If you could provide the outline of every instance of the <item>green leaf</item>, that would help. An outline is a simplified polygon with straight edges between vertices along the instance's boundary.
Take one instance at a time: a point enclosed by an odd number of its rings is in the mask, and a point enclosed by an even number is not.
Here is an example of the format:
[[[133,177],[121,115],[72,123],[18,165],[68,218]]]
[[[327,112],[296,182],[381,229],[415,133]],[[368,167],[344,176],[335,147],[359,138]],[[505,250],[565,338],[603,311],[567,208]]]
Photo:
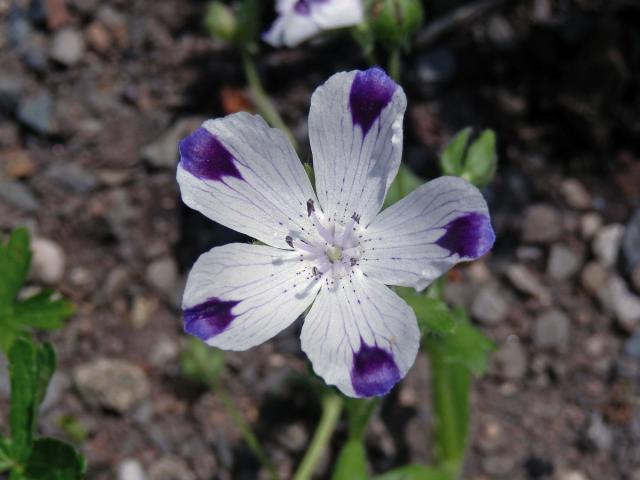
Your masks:
[[[372,480],[450,480],[450,477],[443,471],[429,467],[420,465],[406,465],[374,477]]]
[[[14,462],[11,455],[12,451],[11,446],[9,439],[0,437],[0,473],[5,471],[9,469],[13,466]]]
[[[7,243],[0,242],[0,321],[6,313],[6,311],[14,301],[23,285],[29,270],[31,259],[31,253],[29,247],[29,233],[27,229],[23,228],[18,228],[12,232]]]
[[[386,195],[384,203],[385,208],[395,203],[423,184],[424,180],[412,172],[408,167],[401,165],[399,169],[396,177],[390,186]]]
[[[27,480],[80,480],[83,476],[86,469],[86,463],[84,459],[74,448],[67,444],[58,440],[51,438],[41,438],[34,442],[32,451],[27,461],[24,475]]]
[[[211,387],[217,386],[220,378],[224,370],[225,363],[224,352],[216,348],[207,345],[201,341],[192,337],[188,342],[181,354],[181,365],[182,373],[189,378],[195,381],[200,382]]]
[[[355,440],[362,439],[364,435],[370,419],[373,414],[380,403],[380,398],[365,399],[349,398],[346,399],[345,405],[345,409],[347,413],[349,426],[349,438]]]
[[[338,457],[332,476],[332,480],[367,480],[368,477],[366,467],[366,454],[364,445],[361,439],[348,441],[343,447]]]
[[[82,444],[87,439],[88,433],[87,429],[81,421],[72,415],[63,415],[57,419],[58,426],[74,444]]]
[[[447,144],[441,154],[440,159],[440,164],[443,175],[462,176],[464,169],[464,163],[467,147],[472,129],[468,126],[456,134]]]
[[[15,305],[13,310],[12,319],[17,323],[43,329],[56,329],[62,327],[65,319],[72,315],[74,311],[73,305],[70,301],[59,299],[55,300],[51,297],[56,293],[48,289],[42,291]]]
[[[443,301],[425,296],[423,293],[418,293],[414,289],[403,287],[396,288],[402,298],[412,307],[416,315],[421,333],[421,336],[428,335],[448,335],[454,332],[456,326],[456,322],[448,307]]]
[[[487,185],[493,178],[496,172],[497,167],[496,138],[495,131],[488,129],[481,133],[479,137],[472,143],[468,150],[463,177],[475,185],[481,187]]]

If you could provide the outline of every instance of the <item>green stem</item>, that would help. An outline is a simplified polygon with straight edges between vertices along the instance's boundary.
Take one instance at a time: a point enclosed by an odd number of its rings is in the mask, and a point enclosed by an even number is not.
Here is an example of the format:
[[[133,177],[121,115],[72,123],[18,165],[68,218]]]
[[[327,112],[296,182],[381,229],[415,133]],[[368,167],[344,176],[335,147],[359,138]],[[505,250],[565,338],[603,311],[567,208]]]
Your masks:
[[[293,135],[282,119],[280,115],[264,88],[262,84],[252,57],[250,53],[245,50],[242,53],[242,61],[245,74],[250,90],[252,99],[260,114],[270,125],[283,131],[295,149],[298,150],[298,145]]]
[[[244,418],[234,403],[222,388],[213,388],[234,422],[238,427],[244,440],[250,449],[268,473],[271,480],[279,480],[279,475],[263,449],[259,441],[253,432],[250,426]]]
[[[339,419],[342,408],[342,399],[339,395],[331,393],[325,396],[322,401],[322,414],[317,428],[305,455],[292,480],[307,480],[311,479],[317,465],[326,448]]]
[[[401,52],[399,48],[394,48],[389,55],[388,72],[392,79],[393,79],[397,82],[401,81],[400,80],[401,72]]]

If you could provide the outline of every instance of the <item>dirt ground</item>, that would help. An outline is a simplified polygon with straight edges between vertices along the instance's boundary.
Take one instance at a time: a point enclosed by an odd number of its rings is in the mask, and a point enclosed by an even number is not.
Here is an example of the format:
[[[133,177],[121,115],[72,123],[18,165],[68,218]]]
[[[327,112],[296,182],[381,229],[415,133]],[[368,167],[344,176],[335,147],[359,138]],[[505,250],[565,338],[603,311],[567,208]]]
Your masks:
[[[88,479],[151,479],[266,479],[215,394],[183,376],[178,359],[184,345],[179,306],[186,273],[197,256],[213,246],[243,239],[181,205],[175,179],[176,141],[204,118],[221,116],[249,104],[238,54],[208,36],[201,24],[206,1],[136,0],[0,0],[0,230],[27,224],[38,238],[39,259],[32,284],[53,284],[77,305],[77,313],[63,330],[42,337],[54,341],[61,363],[42,413],[41,432],[72,440],[71,423],[86,431],[75,436],[90,465]],[[497,345],[490,373],[474,384],[472,434],[465,479],[640,480],[640,78],[640,5],[632,0],[525,0],[508,2],[480,20],[451,32],[428,49],[405,55],[403,85],[409,97],[403,161],[427,179],[437,175],[437,153],[450,136],[465,126],[496,129],[499,145],[499,169],[496,181],[485,189],[497,235],[496,247],[485,259],[452,271],[446,294],[451,303],[469,307],[473,318]],[[270,342],[246,352],[229,354],[224,383],[286,479],[301,458],[320,411],[314,395],[290,381],[293,373],[306,371],[296,324]],[[303,145],[303,160],[310,160],[306,122],[311,92],[334,72],[367,66],[354,42],[342,34],[289,51],[263,47],[258,68],[283,117]],[[422,353],[405,381],[386,399],[367,436],[372,471],[381,472],[408,461],[427,462],[431,450],[428,364]],[[319,467],[318,478],[326,478],[346,430],[341,424],[332,451]],[[427,18],[435,18],[461,2],[426,1]],[[0,412],[6,411],[8,392],[5,367],[0,364]],[[0,414],[0,431],[7,430],[7,417]]]

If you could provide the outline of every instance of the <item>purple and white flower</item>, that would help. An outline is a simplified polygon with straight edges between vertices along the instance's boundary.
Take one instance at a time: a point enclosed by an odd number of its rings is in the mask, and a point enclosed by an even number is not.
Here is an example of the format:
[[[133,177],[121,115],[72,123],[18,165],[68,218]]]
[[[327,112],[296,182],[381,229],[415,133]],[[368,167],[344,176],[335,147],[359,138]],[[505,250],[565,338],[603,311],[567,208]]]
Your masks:
[[[406,105],[405,93],[381,69],[337,73],[313,93],[309,118],[309,129],[316,183],[315,192],[299,159],[283,133],[268,126],[262,118],[242,112],[207,122],[181,142],[177,177],[184,203],[215,221],[257,239],[265,245],[235,243],[211,249],[197,260],[188,278],[183,301],[185,331],[213,346],[230,350],[246,350],[275,336],[309,309],[302,328],[300,345],[311,361],[315,372],[348,396],[365,397],[384,395],[404,377],[414,362],[419,346],[420,335],[413,309],[386,285],[411,286],[420,291],[458,262],[476,259],[491,249],[495,238],[486,203],[478,189],[459,177],[444,177],[428,182],[392,206],[380,212],[388,188],[400,166],[403,136],[402,124]]]
[[[361,0],[278,0],[276,7],[278,16],[269,30],[263,36],[263,40],[275,47],[285,46],[293,47],[307,40],[322,31],[357,25],[363,21],[363,9]]]

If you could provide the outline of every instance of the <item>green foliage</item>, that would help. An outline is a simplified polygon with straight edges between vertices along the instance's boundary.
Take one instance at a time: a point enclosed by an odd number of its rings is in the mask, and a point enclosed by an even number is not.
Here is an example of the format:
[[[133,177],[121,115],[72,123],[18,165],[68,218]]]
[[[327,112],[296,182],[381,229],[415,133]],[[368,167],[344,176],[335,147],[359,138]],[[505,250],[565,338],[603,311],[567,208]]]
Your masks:
[[[209,346],[194,337],[190,337],[186,346],[182,351],[180,360],[182,373],[193,380],[213,388],[217,386],[225,366],[224,352],[218,349]]]
[[[487,185],[495,176],[497,165],[496,140],[495,132],[490,129],[485,130],[476,138],[470,142],[471,128],[465,128],[453,137],[442,152],[440,160],[440,165],[444,174],[462,177],[479,187]]]
[[[456,327],[456,323],[448,307],[443,301],[436,298],[431,298],[410,288],[404,287],[396,287],[396,289],[405,301],[414,309],[422,336],[429,335],[437,335],[442,336],[454,333]]]
[[[73,307],[71,303],[62,299],[56,299],[54,293],[50,290],[44,290],[24,300],[18,300],[18,295],[26,279],[31,261],[31,253],[29,249],[29,235],[26,229],[20,228],[12,232],[6,244],[0,241],[0,350],[7,354],[17,338],[28,336],[32,328],[51,329],[61,328],[63,321],[73,313]]]
[[[380,398],[362,399],[352,398],[348,397],[345,402],[345,409],[347,413],[349,428],[349,435],[350,439],[361,439],[363,438],[370,419],[380,403]]]
[[[400,200],[423,184],[424,180],[415,174],[407,167],[401,165],[398,171],[398,173],[388,190],[384,203],[385,208],[395,203]]]
[[[450,480],[451,477],[446,473],[440,470],[421,465],[406,465],[392,470],[381,475],[376,476],[371,480]]]
[[[366,467],[366,454],[364,445],[362,439],[349,440],[343,447],[338,457],[333,473],[332,480],[367,480],[368,478]]]
[[[418,0],[369,0],[366,11],[367,13],[367,23],[372,35],[376,41],[390,49],[395,49],[408,46],[411,36],[421,27],[424,17],[422,2]]]
[[[209,4],[205,18],[205,25],[209,33],[215,38],[226,41],[234,41],[236,37],[238,30],[236,18],[232,9],[227,5],[219,1],[214,1]]]
[[[60,429],[65,432],[65,433],[72,442],[76,444],[82,444],[86,439],[88,435],[87,429],[81,421],[72,415],[63,415],[57,419],[57,423]]]
[[[53,438],[41,438],[34,441],[31,453],[25,467],[23,479],[28,480],[74,480],[82,478],[86,469],[86,464],[84,458],[71,446]]]

